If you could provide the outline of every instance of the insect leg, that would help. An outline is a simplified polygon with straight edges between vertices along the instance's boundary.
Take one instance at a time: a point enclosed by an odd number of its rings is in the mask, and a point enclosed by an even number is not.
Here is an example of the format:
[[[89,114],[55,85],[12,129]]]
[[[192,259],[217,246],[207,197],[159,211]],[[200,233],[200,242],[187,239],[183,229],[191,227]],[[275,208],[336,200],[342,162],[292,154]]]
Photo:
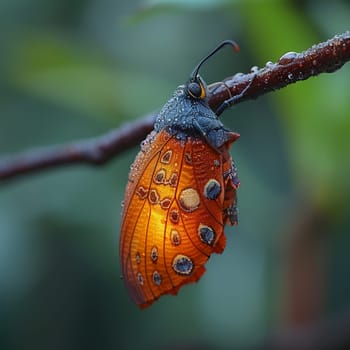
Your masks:
[[[237,173],[237,169],[232,159],[229,160],[231,164],[228,170],[224,172],[225,190],[224,208],[223,213],[224,221],[232,225],[236,225],[238,222],[237,196],[236,191],[240,184]]]
[[[244,97],[244,96],[251,86],[256,77],[256,73],[252,78],[248,85],[246,86],[240,94],[233,96],[226,100],[219,106],[215,112],[216,115],[219,116],[223,113],[224,110],[233,105],[239,100]]]

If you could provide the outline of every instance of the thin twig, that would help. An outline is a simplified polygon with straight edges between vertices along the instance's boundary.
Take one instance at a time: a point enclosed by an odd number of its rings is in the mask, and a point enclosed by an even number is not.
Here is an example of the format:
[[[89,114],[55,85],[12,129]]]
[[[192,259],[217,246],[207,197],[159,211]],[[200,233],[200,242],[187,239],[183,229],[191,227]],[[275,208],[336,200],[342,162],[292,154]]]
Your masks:
[[[53,146],[29,150],[11,157],[9,156],[0,160],[0,180],[10,179],[16,176],[61,165],[85,163],[96,165],[104,164],[114,156],[131,147],[142,140],[146,134],[150,132],[154,123],[155,115],[148,115],[136,121],[126,124],[99,137],[77,141],[70,144]]]
[[[247,74],[238,73],[224,80],[224,84],[212,84],[209,88],[212,92],[209,104],[214,111],[220,104],[231,96],[238,95],[251,83],[247,92],[235,104],[247,99],[252,99],[301,80],[305,80],[321,73],[333,72],[337,70],[350,59],[350,31],[335,36],[326,42],[320,43],[301,53],[288,53],[284,55],[275,63],[268,64],[263,68]],[[147,116],[125,125],[102,136],[91,139],[73,142],[69,144],[52,147],[46,147],[28,151],[12,156],[0,159],[0,180],[11,179],[18,176],[63,165],[85,163],[99,165],[104,163],[136,144],[152,130],[155,116]],[[250,82],[254,76],[254,82]]]

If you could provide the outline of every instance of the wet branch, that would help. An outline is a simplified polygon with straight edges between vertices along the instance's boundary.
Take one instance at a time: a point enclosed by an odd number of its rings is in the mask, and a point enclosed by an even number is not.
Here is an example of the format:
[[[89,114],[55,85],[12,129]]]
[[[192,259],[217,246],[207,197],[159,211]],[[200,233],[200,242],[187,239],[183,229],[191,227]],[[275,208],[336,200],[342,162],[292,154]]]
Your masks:
[[[264,68],[245,74],[239,73],[224,80],[224,84],[213,84],[208,87],[213,92],[209,102],[213,111],[224,101],[232,96],[238,95],[251,83],[243,97],[234,103],[249,99],[253,99],[264,94],[319,74],[333,72],[337,70],[350,60],[350,32],[348,31],[325,42],[313,46],[309,49],[301,53],[288,52],[275,63],[267,64]],[[59,166],[85,163],[96,165],[103,164],[124,151],[138,143],[152,130],[155,116],[147,116],[125,125],[104,135],[95,138],[73,142],[69,144],[47,147],[26,151],[16,155],[0,158],[0,180],[11,179],[21,175]],[[254,76],[254,82],[250,82]]]

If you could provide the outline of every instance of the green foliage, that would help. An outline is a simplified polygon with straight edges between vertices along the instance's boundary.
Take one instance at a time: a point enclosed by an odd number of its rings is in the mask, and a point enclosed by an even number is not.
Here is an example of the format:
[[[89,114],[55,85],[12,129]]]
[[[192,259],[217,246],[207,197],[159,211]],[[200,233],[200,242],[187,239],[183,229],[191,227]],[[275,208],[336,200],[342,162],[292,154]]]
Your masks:
[[[129,68],[125,69],[121,66],[113,64],[109,58],[104,55],[96,53],[87,45],[77,45],[74,41],[47,34],[43,36],[39,33],[35,33],[27,36],[23,42],[18,42],[9,67],[8,81],[16,88],[28,94],[51,102],[57,105],[72,109],[93,117],[114,119],[116,114],[137,115],[156,107],[150,103],[152,97],[160,94],[163,89],[170,88],[160,79],[155,83],[155,79],[144,72],[137,73]],[[155,88],[151,91],[147,87],[154,84]]]
[[[332,207],[337,204],[338,197],[348,193],[350,189],[346,180],[349,175],[349,164],[343,161],[348,157],[349,144],[346,135],[350,129],[350,120],[347,115],[350,108],[350,101],[346,95],[346,82],[348,78],[349,67],[344,67],[343,71],[331,76],[324,76],[292,86],[278,94],[272,95],[285,126],[284,131],[289,144],[288,146],[291,164],[294,169],[293,178],[300,190],[309,192],[312,200],[321,201],[320,205]],[[281,54],[287,51],[295,51],[300,52],[319,40],[314,30],[309,24],[305,13],[300,16],[299,9],[295,8],[288,3],[275,1],[272,12],[270,7],[261,3],[252,8],[246,3],[241,3],[244,10],[249,13],[249,19],[251,24],[249,34],[258,43],[252,48],[258,55],[271,60],[276,61]],[[273,22],[275,26],[266,26],[266,22]],[[339,31],[344,31],[348,28],[344,25]],[[264,21],[257,20],[264,17]],[[273,41],[266,39],[273,37]],[[328,190],[331,184],[332,191]],[[280,45],[274,45],[276,41]],[[340,4],[336,3],[335,8]],[[346,192],[343,187],[347,187]]]

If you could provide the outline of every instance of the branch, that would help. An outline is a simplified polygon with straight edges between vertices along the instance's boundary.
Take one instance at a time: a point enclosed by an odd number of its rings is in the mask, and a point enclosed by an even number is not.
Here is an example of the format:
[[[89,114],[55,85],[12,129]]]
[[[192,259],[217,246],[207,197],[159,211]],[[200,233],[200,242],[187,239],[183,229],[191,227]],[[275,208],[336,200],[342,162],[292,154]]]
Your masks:
[[[319,74],[333,72],[337,70],[350,59],[350,32],[349,31],[336,36],[326,42],[320,43],[301,53],[288,52],[275,63],[270,62],[264,68],[255,70],[248,74],[239,73],[224,80],[224,84],[213,84],[208,87],[212,94],[209,102],[210,107],[214,110],[231,96],[237,96],[251,83],[248,90],[244,94],[236,103],[249,99],[253,99],[264,94]],[[103,164],[122,152],[138,143],[152,130],[155,116],[147,116],[130,123],[99,137],[91,139],[74,142],[70,144],[41,148],[0,159],[0,180],[10,179],[17,176],[63,165],[84,163],[98,165]],[[254,76],[254,82],[250,82]]]
[[[138,120],[124,125],[118,129],[113,130],[99,137],[74,142],[70,144],[39,148],[30,150],[19,154],[12,157],[0,158],[0,180],[10,179],[19,175],[63,165],[85,163],[95,165],[99,165],[105,163],[113,157],[144,139],[145,135],[151,131],[155,120],[155,115],[148,115]]]
[[[221,84],[214,92],[210,100],[210,106],[214,110],[227,98],[237,95],[246,88],[254,76],[254,80],[242,97],[236,103],[249,99],[253,99],[266,93],[271,92],[284,87],[290,84],[295,83],[323,73],[331,73],[341,68],[344,64],[350,60],[350,30],[342,34],[334,36],[332,39],[313,46],[307,50],[301,53],[289,52],[281,56],[277,63],[268,62],[264,68],[256,70],[251,73],[246,75],[239,73],[231,77],[224,80],[225,85]],[[230,91],[229,95],[227,87]]]

